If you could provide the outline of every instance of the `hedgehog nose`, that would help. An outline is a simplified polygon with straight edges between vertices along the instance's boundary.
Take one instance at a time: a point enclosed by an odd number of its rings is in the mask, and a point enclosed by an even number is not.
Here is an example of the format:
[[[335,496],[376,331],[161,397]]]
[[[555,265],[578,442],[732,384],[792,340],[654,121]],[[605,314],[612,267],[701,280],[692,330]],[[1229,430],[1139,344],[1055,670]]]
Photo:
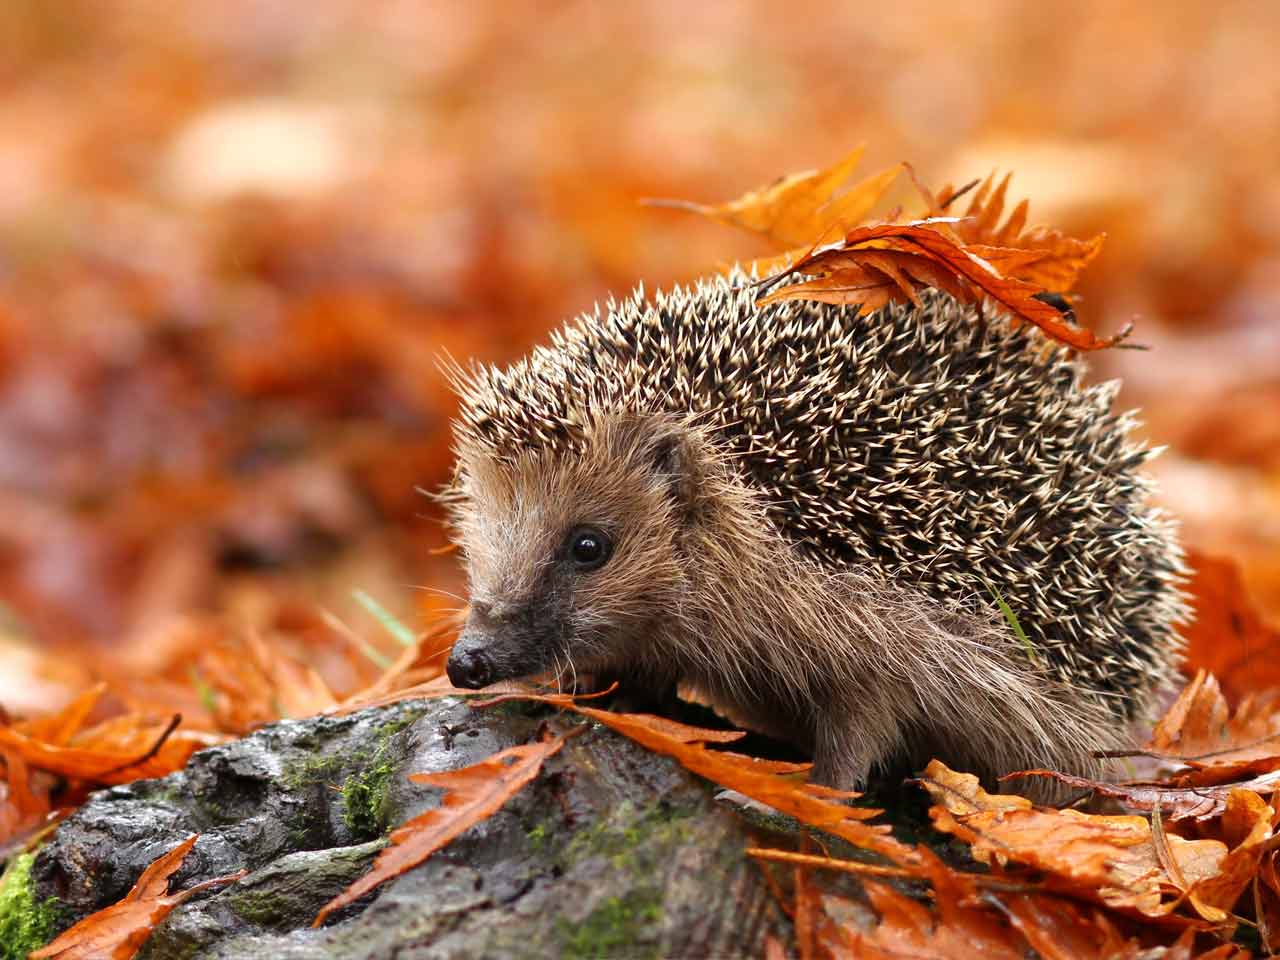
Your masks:
[[[466,689],[477,689],[487,686],[492,682],[493,668],[487,657],[478,651],[455,651],[449,659],[446,670],[450,681],[455,687]]]

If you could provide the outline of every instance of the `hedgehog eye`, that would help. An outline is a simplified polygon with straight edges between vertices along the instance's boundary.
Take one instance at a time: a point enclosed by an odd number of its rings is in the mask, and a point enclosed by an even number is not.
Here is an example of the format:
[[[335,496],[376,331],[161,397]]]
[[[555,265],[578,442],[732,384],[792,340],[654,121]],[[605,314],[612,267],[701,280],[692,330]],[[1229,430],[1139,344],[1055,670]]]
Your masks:
[[[613,547],[610,538],[603,532],[595,528],[587,527],[580,527],[571,532],[568,539],[568,552],[578,570],[588,571],[597,569],[605,564],[611,556]]]

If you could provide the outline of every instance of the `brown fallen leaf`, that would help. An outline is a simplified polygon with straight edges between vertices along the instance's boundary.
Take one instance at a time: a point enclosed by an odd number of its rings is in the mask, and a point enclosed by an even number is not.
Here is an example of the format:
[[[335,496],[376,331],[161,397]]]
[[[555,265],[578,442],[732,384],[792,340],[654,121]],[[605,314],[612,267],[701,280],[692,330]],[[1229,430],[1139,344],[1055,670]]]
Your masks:
[[[1217,818],[1225,812],[1231,792],[1238,790],[1250,791],[1255,794],[1273,794],[1280,788],[1280,769],[1275,769],[1258,777],[1243,781],[1208,785],[1172,785],[1160,782],[1110,783],[1048,770],[1028,770],[1007,774],[1002,780],[1033,776],[1045,778],[1119,800],[1125,807],[1150,813],[1158,807],[1173,821],[1190,818],[1201,821]]]
[[[993,865],[1018,863],[1044,872],[1046,887],[1117,908],[1134,910],[1149,916],[1167,916],[1180,900],[1182,890],[1160,863],[1149,822],[1140,816],[1107,816],[1035,807],[1025,797],[987,794],[974,776],[954,772],[934,759],[919,781],[936,803],[929,811],[935,827],[967,842],[976,860]],[[1218,874],[1227,856],[1226,844],[1216,840],[1188,840],[1176,835],[1167,836],[1169,858],[1189,886]]]
[[[1104,911],[1086,907],[1066,898],[1036,894],[1002,894],[993,900],[1025,938],[1028,944],[1043,960],[1135,960],[1144,955],[1143,946],[1136,938],[1125,937]]]
[[[649,205],[670,207],[690,211],[720,222],[762,235],[779,248],[805,247],[861,223],[884,195],[902,171],[902,165],[896,165],[866,178],[838,197],[836,193],[849,179],[865,154],[865,146],[859,146],[841,161],[827,169],[787,175],[762,188],[749,191],[735,200],[716,205],[667,200],[644,201]]]
[[[858,228],[847,233],[842,241],[817,248],[771,280],[781,280],[797,274],[815,277],[798,283],[777,287],[758,301],[762,304],[799,299],[861,306],[866,313],[891,300],[915,301],[904,273],[923,285],[936,286],[965,302],[979,302],[983,295],[1004,307],[1016,318],[1035,324],[1053,339],[1079,350],[1095,350],[1115,345],[1128,335],[1128,327],[1113,337],[1099,339],[1092,332],[1071,322],[1055,307],[1034,297],[1043,289],[1032,283],[1002,275],[988,262],[939,230],[937,221],[922,221],[910,224],[883,224]],[[902,255],[889,267],[879,253],[888,250]]]
[[[1247,593],[1238,564],[1234,561],[1190,550],[1187,562],[1194,572],[1188,589],[1195,614],[1182,631],[1187,644],[1186,671],[1207,670],[1217,677],[1224,693],[1234,703],[1250,692],[1280,686],[1280,628],[1267,622]]]
[[[31,960],[106,960],[129,960],[145,942],[157,924],[177,906],[198,892],[239,880],[247,871],[208,880],[175,894],[167,894],[168,880],[179,868],[198,839],[197,833],[171,849],[146,868],[128,894],[120,901],[85,918],[58,936],[53,942],[30,954]]]
[[[1257,875],[1253,881],[1253,901],[1260,934],[1265,945],[1274,954],[1280,947],[1280,872],[1277,868],[1277,861],[1280,856],[1280,852],[1273,850],[1266,853],[1261,861]]]
[[[921,871],[933,887],[934,905],[932,909],[883,882],[872,880],[864,881],[865,892],[881,921],[869,932],[848,926],[843,928],[852,955],[871,958],[957,958],[984,957],[1020,960],[1027,955],[1026,945],[1016,928],[1006,923],[999,914],[977,906],[977,892],[972,878],[948,869],[931,850],[921,849]]]
[[[1154,728],[1150,744],[1151,753],[1193,768],[1196,783],[1212,783],[1217,775],[1228,781],[1239,772],[1265,773],[1276,768],[1276,761],[1280,756],[1280,693],[1274,692],[1247,696],[1233,713],[1214,676],[1201,670],[1186,687]]]
[[[323,906],[311,925],[319,927],[332,912],[352,903],[387,881],[418,865],[472,826],[493,814],[516,793],[536,777],[545,761],[563,747],[566,737],[547,734],[539,741],[510,748],[462,769],[433,773],[412,774],[408,778],[415,783],[442,788],[446,791],[439,807],[429,810],[397,827],[389,836],[390,844],[378,856],[370,870]]]
[[[1200,880],[1187,891],[1189,902],[1203,918],[1212,922],[1226,924],[1242,895],[1257,875],[1264,855],[1271,851],[1273,837],[1272,806],[1254,792],[1247,790],[1235,790],[1230,793],[1220,826],[1220,834],[1230,850],[1215,875]]]

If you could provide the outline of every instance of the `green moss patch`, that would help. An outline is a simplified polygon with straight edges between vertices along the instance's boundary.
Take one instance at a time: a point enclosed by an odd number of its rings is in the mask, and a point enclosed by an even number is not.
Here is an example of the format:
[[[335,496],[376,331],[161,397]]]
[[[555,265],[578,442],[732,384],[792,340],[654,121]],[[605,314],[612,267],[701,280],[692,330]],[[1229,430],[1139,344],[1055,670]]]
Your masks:
[[[412,725],[421,715],[423,711],[416,711],[382,725],[378,730],[378,745],[371,759],[361,770],[348,776],[344,781],[341,789],[344,822],[358,840],[376,839],[385,832],[389,822],[388,793],[391,780],[397,769],[397,761],[392,759],[391,742],[393,737]]]
[[[56,916],[57,898],[50,898],[41,903],[36,901],[31,874],[35,853],[26,853],[13,859],[0,877],[0,960],[25,960],[29,953],[45,945],[52,937]]]
[[[348,776],[342,785],[343,820],[356,839],[364,840],[376,838],[385,830],[388,817],[387,802],[390,780],[396,769],[396,764],[386,756],[384,749],[379,749],[372,762],[360,772]]]
[[[592,960],[603,957],[658,957],[657,926],[662,918],[661,898],[655,890],[635,890],[622,897],[609,897],[578,926],[562,920],[560,926],[563,939],[563,956],[572,960]]]

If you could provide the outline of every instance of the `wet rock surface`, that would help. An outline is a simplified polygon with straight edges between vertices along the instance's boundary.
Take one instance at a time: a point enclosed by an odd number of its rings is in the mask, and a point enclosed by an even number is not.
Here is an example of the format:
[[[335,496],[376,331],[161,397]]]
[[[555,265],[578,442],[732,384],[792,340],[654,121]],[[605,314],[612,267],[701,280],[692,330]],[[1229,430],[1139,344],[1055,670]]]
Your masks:
[[[236,884],[194,898],[170,913],[139,954],[144,958],[263,958],[680,957],[758,957],[769,932],[788,942],[787,923],[755,865],[744,855],[746,824],[713,798],[713,789],[670,761],[593,724],[547,761],[539,777],[496,813],[428,860],[312,930],[309,924],[320,907],[365,871],[385,842],[386,830],[439,803],[440,792],[410,783],[406,774],[459,768],[536,737],[544,723],[561,732],[585,721],[517,703],[477,711],[454,699],[405,703],[343,717],[280,722],[237,742],[198,753],[182,773],[100,792],[60,827],[36,858],[32,874],[37,897],[58,897],[62,927],[124,896],[147,864],[196,831],[201,837],[170,885],[173,890],[244,868],[251,872]]]

